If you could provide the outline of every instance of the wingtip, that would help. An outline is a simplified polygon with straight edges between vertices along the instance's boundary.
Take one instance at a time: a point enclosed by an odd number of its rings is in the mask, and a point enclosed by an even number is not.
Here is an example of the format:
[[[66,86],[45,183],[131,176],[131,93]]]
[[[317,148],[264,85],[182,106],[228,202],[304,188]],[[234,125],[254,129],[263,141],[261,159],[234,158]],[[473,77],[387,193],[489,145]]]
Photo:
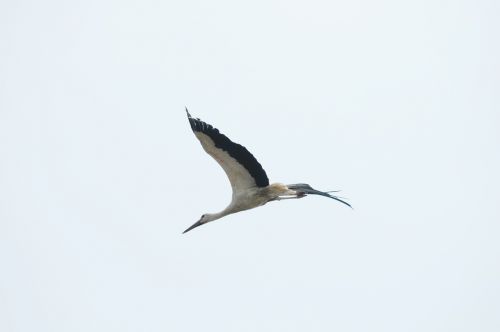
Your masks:
[[[341,203],[344,204],[353,210],[354,210],[354,209],[351,204],[350,204],[339,197],[332,195],[328,194],[329,197],[335,200],[336,200]]]
[[[191,116],[187,108],[187,106],[185,106],[185,110],[187,114],[188,118],[191,118]]]
[[[345,201],[338,198],[335,199],[344,204],[353,210],[354,210],[354,209],[350,203],[348,203]]]

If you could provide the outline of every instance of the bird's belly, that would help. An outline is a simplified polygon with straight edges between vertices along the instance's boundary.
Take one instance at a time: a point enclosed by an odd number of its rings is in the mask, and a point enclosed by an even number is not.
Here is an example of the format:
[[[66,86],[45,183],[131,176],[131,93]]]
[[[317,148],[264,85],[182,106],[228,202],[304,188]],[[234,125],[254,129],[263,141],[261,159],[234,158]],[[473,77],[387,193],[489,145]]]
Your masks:
[[[267,198],[259,195],[240,195],[236,197],[236,198],[233,202],[233,207],[234,211],[241,211],[251,209],[265,204],[268,200]]]
[[[238,203],[233,205],[234,212],[235,211],[242,211],[255,208],[264,204],[266,203],[256,202],[240,202]]]

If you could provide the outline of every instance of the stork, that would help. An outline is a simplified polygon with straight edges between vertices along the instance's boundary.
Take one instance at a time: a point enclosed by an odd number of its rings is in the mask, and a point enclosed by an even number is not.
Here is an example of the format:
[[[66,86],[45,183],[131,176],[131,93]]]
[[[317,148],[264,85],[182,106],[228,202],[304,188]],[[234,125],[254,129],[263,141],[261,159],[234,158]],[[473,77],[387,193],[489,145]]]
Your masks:
[[[266,173],[261,165],[251,153],[243,146],[232,141],[217,129],[198,118],[193,118],[186,107],[187,116],[192,130],[206,152],[216,160],[226,173],[232,188],[232,201],[225,209],[217,213],[204,213],[199,220],[183,232],[183,234],[199,226],[231,214],[261,206],[271,201],[302,198],[309,194],[325,196],[338,201],[352,208],[350,204],[335,196],[331,195],[332,190],[324,192],[313,189],[310,185],[302,183],[285,185],[281,183],[270,184]]]

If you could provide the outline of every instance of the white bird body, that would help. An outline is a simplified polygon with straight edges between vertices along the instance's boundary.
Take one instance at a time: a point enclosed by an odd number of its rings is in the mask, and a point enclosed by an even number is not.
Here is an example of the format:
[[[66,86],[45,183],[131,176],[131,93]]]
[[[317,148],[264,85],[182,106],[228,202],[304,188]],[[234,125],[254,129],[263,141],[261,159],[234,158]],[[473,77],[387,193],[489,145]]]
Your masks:
[[[284,184],[279,183],[275,183],[263,188],[254,187],[250,188],[233,193],[233,199],[228,207],[232,213],[250,209],[263,205],[270,201],[275,200],[282,196],[288,195],[293,196],[297,194],[296,192],[288,189]]]
[[[187,116],[192,129],[205,151],[210,155],[218,162],[225,172],[230,182],[233,191],[231,203],[221,212],[202,215],[201,219],[183,232],[185,233],[196,227],[211,221],[219,219],[227,215],[261,206],[271,201],[286,199],[304,198],[307,194],[312,194],[326,196],[341,202],[349,206],[350,205],[337,197],[331,195],[327,192],[318,191],[306,184],[300,184],[286,185],[279,183],[270,184],[267,175],[261,165],[249,151],[244,147],[232,141],[212,126],[198,119],[192,118],[186,107]]]

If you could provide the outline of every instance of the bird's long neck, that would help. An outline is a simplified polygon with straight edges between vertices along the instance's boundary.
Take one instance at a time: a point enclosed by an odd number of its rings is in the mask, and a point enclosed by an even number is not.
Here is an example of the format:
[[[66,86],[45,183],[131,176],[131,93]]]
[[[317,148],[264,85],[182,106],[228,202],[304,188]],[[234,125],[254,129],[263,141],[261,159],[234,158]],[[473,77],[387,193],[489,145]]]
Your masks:
[[[209,221],[213,221],[221,218],[231,213],[229,209],[227,208],[222,211],[215,213],[208,214],[209,218]]]

